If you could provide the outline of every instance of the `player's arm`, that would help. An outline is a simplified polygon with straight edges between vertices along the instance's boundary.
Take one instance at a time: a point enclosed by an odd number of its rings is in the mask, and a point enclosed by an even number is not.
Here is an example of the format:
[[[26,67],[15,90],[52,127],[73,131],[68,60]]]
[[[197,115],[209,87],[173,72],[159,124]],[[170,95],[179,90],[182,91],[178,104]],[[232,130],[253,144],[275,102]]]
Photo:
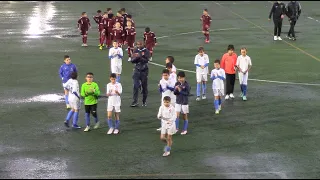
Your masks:
[[[75,64],[73,64],[74,71],[77,72],[78,72],[78,70]]]
[[[106,87],[106,96],[110,96],[111,95],[110,90],[109,84],[107,84]]]
[[[145,44],[146,42],[146,36],[145,32],[143,36],[144,42]]]
[[[251,58],[249,58],[248,69],[245,71],[247,72],[251,69],[252,65]]]
[[[110,61],[113,57],[114,59],[113,52],[114,54],[113,48],[110,48],[108,58],[109,56]]]
[[[99,24],[99,21],[98,16],[93,16],[94,21],[98,24]]]
[[[175,121],[177,117],[177,113],[175,111],[171,111],[170,114],[170,120],[169,118],[170,124],[173,124]]]
[[[175,84],[174,95],[179,95],[180,93],[178,89],[179,83],[180,82],[176,82]]]
[[[210,15],[209,18],[209,25],[208,23],[209,27],[210,27],[212,20]]]
[[[119,96],[122,94],[122,85],[119,83],[118,91],[116,91]]]
[[[125,41],[126,39],[126,34],[123,30],[122,33],[121,37],[122,35],[122,40]]]
[[[225,69],[225,55],[223,55],[221,59],[220,66],[222,69]]]
[[[77,91],[78,87],[79,89],[79,84],[77,83],[75,84],[73,84],[72,91],[73,94],[80,99],[80,97]]]
[[[154,40],[155,44],[157,44],[157,39],[155,34],[153,32]]]
[[[159,82],[159,92],[162,93],[164,92],[164,89],[163,84],[161,79]]]
[[[81,27],[81,17],[78,21],[78,29],[82,28]]]
[[[100,94],[100,90],[98,84],[96,84],[94,90],[94,94],[95,96],[99,96]]]
[[[160,106],[159,109],[157,116],[157,118],[161,120],[162,116],[162,106]]]
[[[181,88],[180,94],[184,95],[185,96],[189,96],[190,92],[190,87],[188,83],[187,82],[185,86],[182,90]]]
[[[120,59],[124,58],[123,57],[123,51],[121,47],[119,53],[120,54],[117,54]]]
[[[195,63],[196,67],[201,67],[201,65],[199,64],[197,56],[195,56],[194,65]]]
[[[88,20],[88,27],[91,28],[91,25],[89,17]]]
[[[86,89],[86,85],[84,84],[82,84],[81,89],[80,95],[83,97],[86,97],[87,96]]]
[[[217,78],[214,74],[214,70],[212,70],[211,73],[210,78],[211,80],[215,80]]]
[[[239,71],[243,73],[241,68],[240,67],[240,57],[239,59],[240,56],[237,57],[236,66],[238,70]]]
[[[169,91],[174,91],[174,85],[172,81],[170,79],[169,81],[169,85],[167,85],[167,89],[171,90]]]
[[[208,67],[209,63],[209,56],[207,54],[207,59],[204,65],[204,69],[206,67]]]
[[[298,2],[297,1],[298,5],[298,15],[297,19],[298,19],[302,11],[301,8],[301,4]]]
[[[63,79],[63,66],[61,66],[59,70],[59,75],[62,81]]]
[[[223,71],[222,76],[224,79],[225,80],[226,79],[226,75],[224,70],[222,68],[222,73]]]
[[[220,75],[218,73],[217,78],[218,78],[224,81],[226,78],[224,74],[224,73]]]
[[[275,5],[273,4],[270,12],[269,15],[268,19],[270,20],[273,13],[275,9]]]

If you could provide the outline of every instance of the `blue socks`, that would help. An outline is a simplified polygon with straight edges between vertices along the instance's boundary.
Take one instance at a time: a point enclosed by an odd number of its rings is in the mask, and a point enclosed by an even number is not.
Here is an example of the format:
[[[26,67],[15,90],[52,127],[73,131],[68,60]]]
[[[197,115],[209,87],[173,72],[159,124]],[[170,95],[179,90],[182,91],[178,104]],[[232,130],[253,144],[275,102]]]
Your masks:
[[[115,129],[119,129],[120,124],[120,120],[116,120],[115,123]]]
[[[97,114],[95,118],[94,116],[95,123],[97,123],[99,121],[98,118]]]
[[[116,82],[120,82],[120,75],[116,77]]]
[[[66,104],[69,104],[68,97],[68,95],[65,95],[65,100]]]
[[[243,94],[243,84],[240,84],[241,91]]]
[[[109,128],[114,128],[113,125],[112,119],[108,119],[107,121]]]
[[[196,91],[197,97],[200,97],[201,85],[200,83],[197,83],[197,87]]]
[[[120,125],[120,120],[115,120],[115,126],[113,126],[113,122],[112,119],[107,119],[107,121],[109,128],[112,128],[119,129]]]
[[[85,113],[85,118],[87,127],[88,126],[90,126],[90,114],[89,113]]]
[[[68,123],[71,118],[74,112],[71,110],[70,110],[67,115],[66,120]]]
[[[179,118],[176,118],[175,125],[176,125],[176,129],[179,129]]]
[[[188,120],[184,120],[184,124],[183,131],[187,131],[188,125]]]
[[[73,125],[77,125],[79,112],[74,112],[73,121]]]
[[[171,147],[167,146],[165,148],[166,152],[169,152],[171,149]]]
[[[219,108],[219,100],[214,100],[214,106],[217,111]]]
[[[221,105],[222,101],[220,97],[219,99],[218,102],[219,100],[219,105]]]
[[[243,95],[246,96],[247,90],[247,85],[243,85]]]
[[[205,95],[206,93],[206,83],[203,83],[202,86],[202,94]]]

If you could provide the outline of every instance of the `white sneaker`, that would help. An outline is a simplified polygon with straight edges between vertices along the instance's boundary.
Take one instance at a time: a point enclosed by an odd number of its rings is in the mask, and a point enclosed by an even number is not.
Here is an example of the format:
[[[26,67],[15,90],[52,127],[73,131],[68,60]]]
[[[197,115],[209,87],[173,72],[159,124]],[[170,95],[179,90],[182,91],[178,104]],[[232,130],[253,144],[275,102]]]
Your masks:
[[[152,61],[152,57],[150,57],[149,61]]]
[[[186,135],[187,133],[187,131],[183,131],[182,130],[181,135]]]
[[[84,45],[85,44],[80,45],[83,47]]]
[[[115,128],[110,128],[107,133],[109,135],[113,133],[114,129]]]
[[[161,131],[162,127],[161,127],[157,129],[157,131]]]
[[[164,153],[163,156],[164,157],[166,157],[170,155],[170,151],[168,151]]]
[[[98,129],[100,125],[100,122],[97,122],[94,127],[94,129]]]
[[[131,61],[131,57],[129,57],[128,59],[129,63]]]
[[[279,36],[276,38],[281,41],[283,39]]]
[[[71,109],[71,107],[68,103],[66,106],[67,109]]]
[[[225,100],[228,100],[229,99],[229,95],[226,95],[225,98]]]
[[[117,130],[116,128],[113,133],[114,134],[118,134],[119,132],[118,128]]]
[[[234,99],[235,98],[233,94],[231,92],[230,97],[230,98]]]
[[[206,97],[204,94],[202,97],[203,100],[207,98]]]
[[[84,132],[86,132],[90,131],[90,126],[87,126],[84,130]]]
[[[200,97],[198,97],[197,96],[196,101],[200,101]]]
[[[219,111],[221,111],[221,105],[219,105]]]
[[[87,44],[83,44],[84,48],[85,47],[89,46]]]
[[[274,36],[274,39],[275,41],[278,40],[277,36]]]
[[[217,110],[216,109],[215,114],[219,114],[219,110]]]

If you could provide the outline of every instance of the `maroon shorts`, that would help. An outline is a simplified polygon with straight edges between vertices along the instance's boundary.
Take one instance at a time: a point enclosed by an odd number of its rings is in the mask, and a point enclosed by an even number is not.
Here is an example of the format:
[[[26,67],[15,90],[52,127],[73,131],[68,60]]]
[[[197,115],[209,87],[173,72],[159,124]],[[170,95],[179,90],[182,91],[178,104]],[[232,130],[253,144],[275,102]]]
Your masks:
[[[153,52],[153,49],[155,45],[153,44],[146,44],[146,48],[151,52]]]
[[[81,29],[81,35],[88,35],[88,29]]]
[[[209,25],[203,25],[202,27],[202,31],[209,31],[210,27]]]
[[[128,47],[133,48],[134,48],[134,40],[128,40],[127,43]]]

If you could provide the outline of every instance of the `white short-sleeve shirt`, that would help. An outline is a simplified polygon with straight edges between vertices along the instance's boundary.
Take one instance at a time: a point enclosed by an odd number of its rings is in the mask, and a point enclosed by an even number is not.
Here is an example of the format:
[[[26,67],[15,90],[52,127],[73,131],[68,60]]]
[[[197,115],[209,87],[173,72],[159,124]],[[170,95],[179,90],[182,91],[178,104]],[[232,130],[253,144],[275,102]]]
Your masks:
[[[249,67],[249,65],[252,66],[251,58],[247,55],[245,56],[239,55],[241,56],[238,56],[236,65],[241,68],[242,71],[246,71]]]
[[[200,56],[198,53],[195,57],[194,63],[195,65],[198,64],[201,66],[203,66],[209,63],[209,58],[207,54],[203,54],[203,56]],[[202,74],[208,74],[208,67],[205,67],[203,70],[202,68],[197,66],[196,68],[196,72]]]

